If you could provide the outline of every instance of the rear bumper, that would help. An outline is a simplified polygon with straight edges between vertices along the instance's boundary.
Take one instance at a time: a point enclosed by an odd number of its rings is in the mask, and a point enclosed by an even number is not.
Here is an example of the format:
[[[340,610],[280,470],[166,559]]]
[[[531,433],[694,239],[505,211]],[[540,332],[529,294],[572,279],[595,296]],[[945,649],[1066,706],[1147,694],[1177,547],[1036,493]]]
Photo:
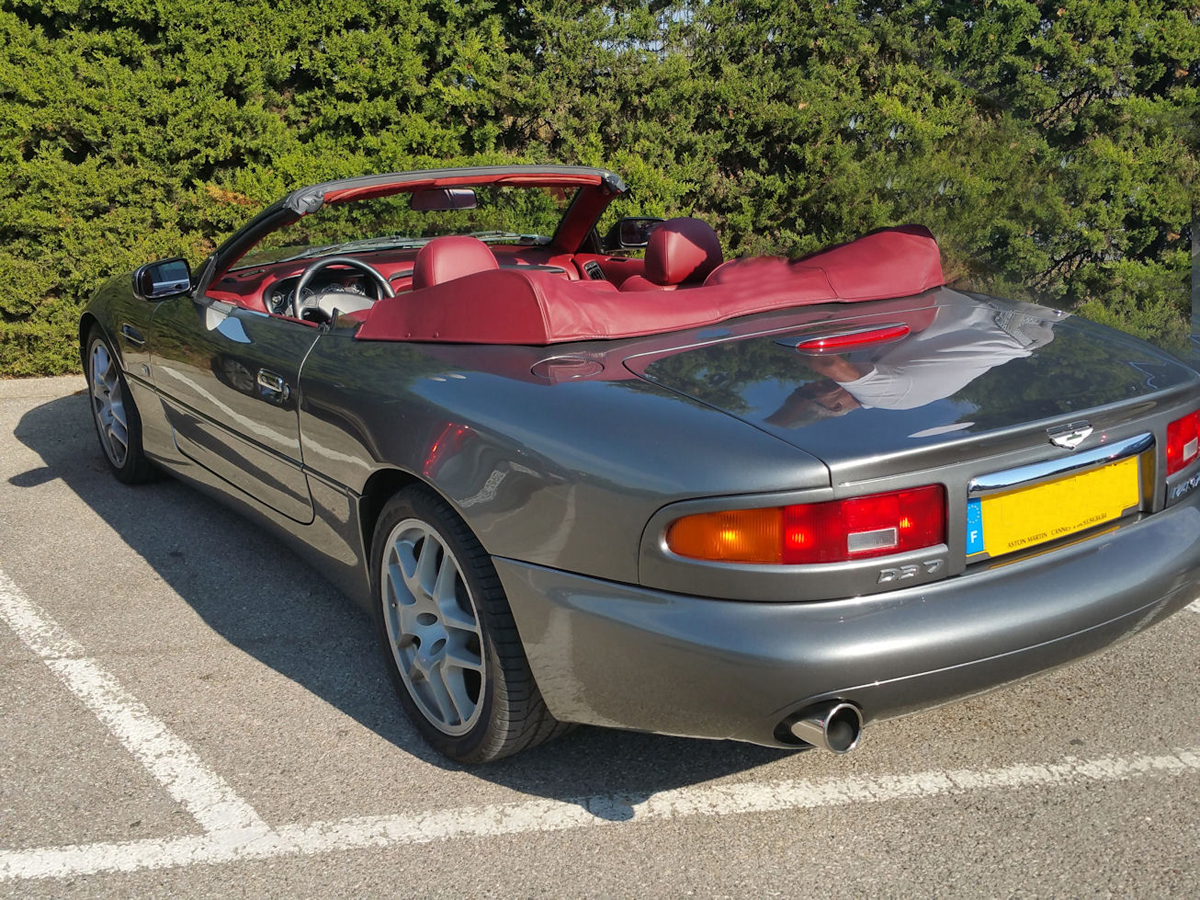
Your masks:
[[[799,603],[712,600],[618,584],[504,559],[495,560],[537,681],[551,711],[561,720],[696,737],[731,738],[777,746],[776,726],[793,712],[823,699],[841,698],[859,704],[867,721],[895,716],[995,688],[1083,657],[1148,627],[1188,604],[1200,590],[1200,491],[1181,504],[1080,543],[985,571],[973,571],[933,584],[855,599]]]

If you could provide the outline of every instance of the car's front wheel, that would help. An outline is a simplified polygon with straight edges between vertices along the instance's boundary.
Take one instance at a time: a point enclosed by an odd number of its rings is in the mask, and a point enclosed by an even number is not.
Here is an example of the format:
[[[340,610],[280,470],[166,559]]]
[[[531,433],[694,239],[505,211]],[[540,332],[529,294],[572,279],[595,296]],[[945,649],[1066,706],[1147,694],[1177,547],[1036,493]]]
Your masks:
[[[108,465],[117,479],[127,484],[137,484],[152,480],[157,473],[144,454],[141,439],[141,420],[118,361],[98,327],[92,327],[85,348],[85,371],[97,434]]]
[[[535,683],[500,582],[490,558],[464,522],[445,501],[423,486],[413,486],[398,493],[384,508],[377,523],[372,552],[377,628],[390,674],[406,712],[429,743],[449,758],[464,763],[488,762],[526,749],[561,733],[566,727],[551,716]]]

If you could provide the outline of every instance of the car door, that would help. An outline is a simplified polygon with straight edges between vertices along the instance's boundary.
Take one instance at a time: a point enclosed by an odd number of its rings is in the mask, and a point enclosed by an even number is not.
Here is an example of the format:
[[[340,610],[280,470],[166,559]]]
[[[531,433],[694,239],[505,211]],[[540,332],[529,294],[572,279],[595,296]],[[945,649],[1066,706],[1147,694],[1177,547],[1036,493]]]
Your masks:
[[[197,299],[189,295],[163,301],[155,312],[151,326],[151,365],[155,387],[161,396],[179,453],[221,480],[221,487],[232,487],[303,525],[313,521],[312,501],[302,467],[298,414],[298,375],[301,364],[318,336],[317,327],[239,307],[204,296]]]

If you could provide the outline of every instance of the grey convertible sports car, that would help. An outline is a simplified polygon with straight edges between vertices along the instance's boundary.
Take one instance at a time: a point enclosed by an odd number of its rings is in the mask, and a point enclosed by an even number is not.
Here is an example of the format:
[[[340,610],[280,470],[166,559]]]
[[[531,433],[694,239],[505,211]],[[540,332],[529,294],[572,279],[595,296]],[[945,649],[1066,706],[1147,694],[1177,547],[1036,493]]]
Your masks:
[[[933,237],[917,225],[886,229],[802,259],[723,259],[717,235],[699,219],[616,218],[608,206],[627,189],[612,172],[578,167],[507,167],[407,172],[342,180],[296,190],[254,218],[192,272],[184,259],[158,261],[103,285],[82,314],[79,339],[101,446],[116,477],[133,484],[163,468],[226,500],[296,544],[307,560],[372,612],[401,703],[430,743],[454,760],[482,763],[534,745],[577,723],[785,746],[855,747],[863,724],[991,689],[1091,653],[1163,619],[1196,597],[1200,565],[1200,376],[1169,355],[1123,334],[1045,308],[947,289]]]

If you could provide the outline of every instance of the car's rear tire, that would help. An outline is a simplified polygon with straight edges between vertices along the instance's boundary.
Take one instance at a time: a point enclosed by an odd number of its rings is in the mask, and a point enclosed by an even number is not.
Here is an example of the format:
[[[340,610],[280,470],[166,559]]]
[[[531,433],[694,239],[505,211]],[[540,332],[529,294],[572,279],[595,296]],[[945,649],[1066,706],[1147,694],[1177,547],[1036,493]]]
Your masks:
[[[444,500],[422,485],[401,490],[384,507],[376,524],[372,552],[372,575],[376,625],[389,673],[405,710],[425,739],[437,750],[456,762],[482,764],[540,744],[570,728],[550,715],[535,682],[502,587],[490,557],[461,518]]]
[[[141,420],[116,356],[98,327],[93,326],[88,335],[84,357],[85,371],[96,430],[106,462],[116,478],[126,484],[138,484],[153,480],[158,473],[145,455],[142,444]]]

